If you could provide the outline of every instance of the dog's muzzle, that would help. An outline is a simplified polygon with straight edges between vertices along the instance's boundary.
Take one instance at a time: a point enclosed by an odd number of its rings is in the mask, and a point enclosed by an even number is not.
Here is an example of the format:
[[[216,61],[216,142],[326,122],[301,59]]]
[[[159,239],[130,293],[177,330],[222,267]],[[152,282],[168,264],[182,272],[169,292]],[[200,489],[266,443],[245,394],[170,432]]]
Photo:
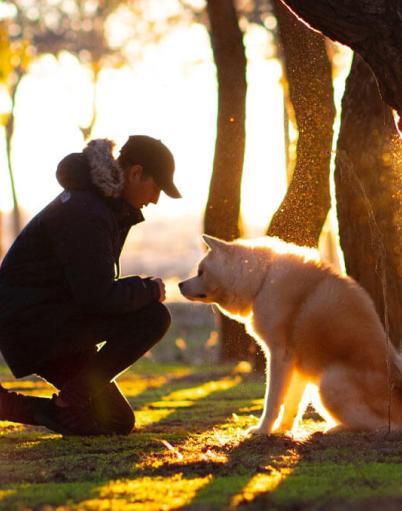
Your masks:
[[[184,296],[190,298],[188,297],[195,298],[207,298],[207,296],[206,294],[202,294],[192,295],[190,296],[186,294],[183,288],[184,288],[184,286],[185,282],[181,282],[177,284],[179,285],[178,286],[180,290],[180,291]]]

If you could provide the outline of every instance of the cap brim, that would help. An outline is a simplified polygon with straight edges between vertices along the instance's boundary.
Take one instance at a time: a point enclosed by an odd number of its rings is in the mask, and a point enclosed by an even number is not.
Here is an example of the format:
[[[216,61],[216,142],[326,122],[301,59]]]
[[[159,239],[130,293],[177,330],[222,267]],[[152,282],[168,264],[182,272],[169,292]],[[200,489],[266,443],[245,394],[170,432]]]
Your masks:
[[[173,184],[175,183],[170,183],[162,187],[163,192],[167,194],[169,197],[174,198],[182,198],[182,196],[175,185]]]

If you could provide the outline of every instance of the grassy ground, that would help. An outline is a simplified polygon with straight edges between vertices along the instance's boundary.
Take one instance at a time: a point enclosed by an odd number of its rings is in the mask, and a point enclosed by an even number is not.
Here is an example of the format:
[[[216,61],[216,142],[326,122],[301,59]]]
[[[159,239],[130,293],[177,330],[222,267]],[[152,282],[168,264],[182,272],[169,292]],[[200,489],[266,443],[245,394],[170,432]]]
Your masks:
[[[0,421],[0,510],[82,511],[123,510],[159,511],[164,510],[261,510],[389,511],[402,509],[402,434],[339,434],[328,436],[321,434],[324,425],[316,415],[309,413],[302,426],[313,435],[303,441],[288,437],[246,438],[243,430],[256,422],[262,406],[263,377],[244,373],[233,367],[193,366],[178,364],[167,365],[145,360],[124,375],[119,382],[136,412],[137,429],[127,437],[65,438],[40,427],[27,427]],[[7,387],[43,395],[53,391],[44,382],[30,380],[14,381],[4,369],[0,374]]]

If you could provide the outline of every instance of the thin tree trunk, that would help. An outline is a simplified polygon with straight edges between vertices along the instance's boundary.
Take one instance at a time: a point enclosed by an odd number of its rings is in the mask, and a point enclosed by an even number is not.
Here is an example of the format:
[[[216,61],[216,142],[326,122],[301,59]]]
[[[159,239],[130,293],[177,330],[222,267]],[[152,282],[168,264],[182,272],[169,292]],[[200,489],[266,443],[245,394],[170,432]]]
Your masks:
[[[297,145],[296,165],[293,173],[293,177],[282,203],[272,218],[267,234],[280,237],[286,241],[309,246],[317,246],[320,234],[330,206],[329,178],[335,109],[334,105],[331,67],[326,51],[324,37],[311,31],[290,14],[279,2],[273,1],[278,22],[284,59],[284,64],[290,97],[299,134]]]
[[[21,232],[21,217],[17,195],[14,177],[12,161],[12,140],[14,132],[15,122],[15,113],[16,95],[19,84],[21,80],[22,76],[19,74],[17,79],[11,90],[11,107],[10,114],[7,121],[5,129],[6,135],[6,149],[7,163],[12,195],[13,205],[13,212],[12,216],[13,220],[12,225],[14,237],[15,237]]]
[[[237,15],[232,0],[208,0],[207,7],[210,23],[210,35],[217,72],[218,90],[218,108],[217,131],[213,169],[204,223],[206,233],[217,236],[227,240],[233,240],[239,236],[239,223],[241,182],[244,158],[245,140],[245,117],[247,84],[246,83],[246,59],[241,30],[238,25]]]
[[[285,4],[298,16],[315,29],[319,30],[332,39],[341,42],[360,54],[370,66],[376,76],[383,99],[399,113],[399,131],[402,132],[402,5],[400,0],[280,0]]]
[[[204,220],[204,229],[206,233],[227,240],[232,240],[240,236],[239,222],[241,187],[245,145],[245,121],[247,84],[246,79],[246,59],[242,33],[238,24],[237,14],[232,0],[208,0],[207,7],[210,25],[210,37],[217,71],[218,93],[218,107],[217,130],[213,170]],[[242,325],[219,314],[221,341],[221,355],[224,361],[248,357],[247,350],[249,343]]]
[[[394,345],[398,346],[402,339],[402,186],[402,142],[394,133],[391,109],[382,102],[373,73],[364,61],[356,55],[353,62],[351,72],[347,81],[342,106],[342,120],[338,143],[335,177],[340,239],[345,258],[347,272],[357,280],[369,293],[385,326],[389,326],[389,334]]]
[[[91,140],[93,130],[95,126],[97,119],[97,104],[98,88],[98,84],[99,74],[101,70],[101,66],[97,62],[93,62],[91,66],[92,76],[92,94],[91,117],[89,123],[85,126],[79,126],[85,142]]]

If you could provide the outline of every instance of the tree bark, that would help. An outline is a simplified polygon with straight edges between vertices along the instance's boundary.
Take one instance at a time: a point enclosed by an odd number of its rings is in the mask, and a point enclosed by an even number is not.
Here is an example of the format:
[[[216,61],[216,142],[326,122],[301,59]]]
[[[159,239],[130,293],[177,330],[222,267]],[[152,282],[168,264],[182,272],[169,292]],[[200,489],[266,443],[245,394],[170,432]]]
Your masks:
[[[240,236],[239,220],[240,214],[241,181],[243,168],[245,144],[245,122],[247,85],[246,78],[246,59],[242,33],[238,24],[237,14],[232,0],[208,0],[207,5],[210,27],[210,37],[217,71],[218,97],[217,131],[213,169],[204,221],[204,229],[206,233],[230,241]],[[250,344],[243,326],[217,312],[220,324],[221,356],[222,360],[236,360],[248,357],[248,348]]]
[[[401,134],[402,130],[402,5],[400,0],[280,0],[298,16],[313,28],[320,31],[332,39],[348,46],[360,54],[369,65],[376,76],[383,100],[398,112],[399,116],[398,126]]]
[[[382,102],[373,73],[362,59],[356,55],[347,81],[343,100],[341,127],[338,142],[335,177],[340,239],[345,258],[347,272],[357,280],[369,293],[385,326],[389,326],[389,334],[394,345],[398,346],[402,339],[402,163],[402,142],[394,132],[391,108]]]
[[[273,2],[278,23],[283,54],[284,67],[291,101],[299,135],[297,145],[296,163],[292,178],[286,195],[271,221],[267,234],[280,237],[286,241],[301,245],[316,246],[330,206],[329,175],[335,111],[333,96],[331,65],[327,56],[324,38],[319,34],[311,31],[278,2]]]

